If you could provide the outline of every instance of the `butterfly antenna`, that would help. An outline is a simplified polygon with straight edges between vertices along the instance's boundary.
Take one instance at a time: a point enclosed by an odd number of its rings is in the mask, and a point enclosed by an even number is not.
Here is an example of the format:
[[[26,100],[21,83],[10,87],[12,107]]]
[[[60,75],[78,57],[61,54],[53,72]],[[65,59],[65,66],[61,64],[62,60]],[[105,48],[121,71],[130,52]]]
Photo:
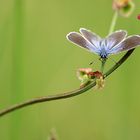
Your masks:
[[[109,57],[108,57],[110,60],[116,64],[117,62],[113,59]]]
[[[91,65],[98,60],[95,60],[89,63],[89,65]]]
[[[92,65],[94,61],[93,61],[88,64],[91,65]]]

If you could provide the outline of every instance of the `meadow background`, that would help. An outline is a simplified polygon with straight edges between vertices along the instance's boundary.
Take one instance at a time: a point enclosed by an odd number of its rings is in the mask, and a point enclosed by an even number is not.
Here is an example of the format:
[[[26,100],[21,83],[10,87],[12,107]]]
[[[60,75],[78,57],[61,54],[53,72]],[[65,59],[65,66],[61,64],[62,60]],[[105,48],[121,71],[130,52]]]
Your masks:
[[[78,88],[80,83],[76,76],[76,69],[83,67],[89,67],[89,63],[93,60],[96,60],[98,57],[68,42],[65,37],[68,32],[73,31],[78,31],[81,26],[91,30],[104,37],[108,34],[110,23],[113,15],[112,4],[112,0],[72,0],[68,1],[64,0],[0,0],[0,109],[19,102],[35,97],[60,93]],[[79,96],[68,99],[49,102],[31,106],[7,115],[0,119],[0,140],[47,140],[51,130],[55,129],[60,140],[140,140],[140,81],[139,77],[140,67],[140,48],[138,48],[125,64],[124,64],[108,78],[106,80],[106,87],[102,90],[95,90],[93,89]],[[126,29],[129,34],[140,34],[140,22],[135,18],[140,12],[140,4],[139,0],[134,0],[136,8],[132,16],[128,18],[119,17],[117,24],[116,29]],[[117,56],[112,56],[115,60],[121,56],[121,54]],[[114,63],[110,61],[107,66],[108,67]],[[97,69],[98,66],[92,66]]]

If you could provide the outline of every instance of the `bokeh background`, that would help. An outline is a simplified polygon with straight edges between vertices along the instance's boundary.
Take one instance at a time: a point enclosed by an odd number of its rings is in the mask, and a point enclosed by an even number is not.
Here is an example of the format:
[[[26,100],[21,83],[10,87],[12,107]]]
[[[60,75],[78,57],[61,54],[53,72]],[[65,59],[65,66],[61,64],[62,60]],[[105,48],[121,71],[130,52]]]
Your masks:
[[[103,37],[107,35],[113,14],[112,5],[112,0],[72,0],[68,1],[64,0],[0,0],[0,109],[4,108],[10,105],[35,97],[61,93],[78,88],[80,83],[76,76],[76,69],[83,67],[89,67],[89,63],[94,60],[99,63],[96,56],[68,42],[65,37],[68,32],[73,31],[78,31],[80,27],[84,27],[97,33]],[[139,74],[140,68],[139,64],[140,54],[140,48],[138,48],[125,64],[124,64],[108,78],[106,80],[106,85],[104,89],[98,90],[93,89],[79,96],[68,99],[55,101],[34,105],[17,111],[0,118],[0,140],[47,140],[51,130],[55,129],[59,140],[140,140],[140,84]],[[140,34],[140,22],[135,18],[140,12],[140,5],[139,0],[135,0],[136,8],[132,16],[128,18],[119,17],[117,22],[116,29],[126,29],[129,34]],[[114,64],[110,59],[106,68]],[[115,60],[118,59],[121,55],[111,57]],[[93,68],[98,70],[98,64],[94,64]]]

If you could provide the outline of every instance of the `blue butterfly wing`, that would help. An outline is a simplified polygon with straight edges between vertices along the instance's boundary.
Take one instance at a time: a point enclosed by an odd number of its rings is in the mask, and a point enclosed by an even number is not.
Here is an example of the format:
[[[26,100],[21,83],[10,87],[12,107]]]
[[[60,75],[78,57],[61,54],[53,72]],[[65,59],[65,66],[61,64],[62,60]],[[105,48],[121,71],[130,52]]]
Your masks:
[[[85,38],[79,33],[75,32],[71,32],[66,36],[68,40],[77,45],[90,51],[91,52],[93,52],[97,54],[98,53],[98,49]]]
[[[130,36],[121,42],[110,50],[109,54],[116,54],[121,52],[130,50],[139,46],[140,44],[140,36],[138,35],[132,35],[134,36]]]
[[[126,38],[127,34],[127,32],[123,30],[119,30],[119,31],[114,32],[105,38],[104,43],[105,41],[106,50],[109,50],[116,46],[118,44]]]
[[[96,46],[97,50],[98,50],[98,54],[101,54],[103,50],[106,52],[104,53],[109,54],[110,50],[122,41],[124,40],[127,35],[127,32],[123,30],[121,30],[114,32],[108,36],[104,39],[101,39],[99,36],[92,32],[84,28],[81,28],[80,31],[81,34],[90,42],[95,46]],[[104,47],[104,49],[102,48]]]
[[[92,44],[98,49],[100,50],[100,43],[102,39],[97,35],[89,30],[88,30],[84,28],[80,28],[80,33]]]

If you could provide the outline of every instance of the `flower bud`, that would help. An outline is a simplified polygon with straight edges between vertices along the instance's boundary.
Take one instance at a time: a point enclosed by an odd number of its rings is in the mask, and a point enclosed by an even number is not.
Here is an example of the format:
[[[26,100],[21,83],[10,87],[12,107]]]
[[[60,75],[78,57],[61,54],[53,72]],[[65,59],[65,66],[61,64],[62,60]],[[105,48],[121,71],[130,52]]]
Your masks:
[[[92,69],[90,68],[80,68],[79,70],[78,68],[77,75],[78,78],[81,82],[80,86],[81,88],[84,87],[90,83],[91,83],[91,79],[88,75],[88,73],[92,72]]]
[[[102,89],[105,85],[105,81],[102,75],[101,77],[97,78],[96,81],[96,88],[98,89]]]
[[[134,9],[135,6],[133,2],[131,1],[133,0],[114,0],[113,3],[113,4],[112,6],[114,10],[119,12],[119,14],[125,17],[129,17],[132,13]]]
[[[80,68],[79,70],[78,68],[77,75],[78,77],[81,82],[80,86],[81,88],[84,87],[89,84],[95,79],[96,79],[96,88],[99,89],[103,88],[104,86],[104,81],[105,83],[103,75],[101,72],[97,71],[93,72],[91,68]]]

